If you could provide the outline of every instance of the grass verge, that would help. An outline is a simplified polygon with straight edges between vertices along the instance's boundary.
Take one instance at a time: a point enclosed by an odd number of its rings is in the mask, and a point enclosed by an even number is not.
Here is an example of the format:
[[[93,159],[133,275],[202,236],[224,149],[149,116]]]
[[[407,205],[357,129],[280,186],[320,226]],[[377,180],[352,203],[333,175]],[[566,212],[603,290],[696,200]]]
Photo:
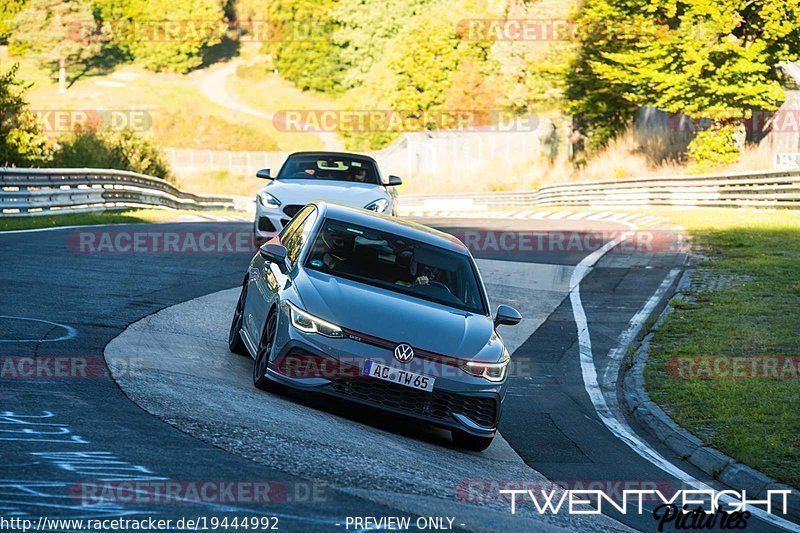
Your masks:
[[[217,194],[254,197],[265,184],[265,180],[255,178],[255,169],[252,173],[244,174],[232,173],[226,170],[217,170],[176,176],[176,184],[179,189],[199,194]]]
[[[681,356],[697,357],[699,369],[719,356],[736,358],[744,364],[751,361],[745,357],[800,356],[800,212],[721,209],[700,209],[687,211],[662,210],[658,213],[685,227],[707,257],[700,266],[719,278],[736,281],[731,287],[694,293],[695,301],[682,304],[668,318],[655,335],[645,373],[647,392],[678,423],[710,445],[742,462],[794,487],[800,486],[800,391],[799,367],[782,377],[721,377],[709,378],[687,377],[669,367]]]
[[[23,217],[0,217],[0,232],[5,231],[46,228],[52,227],[109,224],[121,224],[167,222],[174,220],[182,215],[191,214],[191,211],[178,211],[154,209],[138,209],[114,212],[82,213],[47,216]]]

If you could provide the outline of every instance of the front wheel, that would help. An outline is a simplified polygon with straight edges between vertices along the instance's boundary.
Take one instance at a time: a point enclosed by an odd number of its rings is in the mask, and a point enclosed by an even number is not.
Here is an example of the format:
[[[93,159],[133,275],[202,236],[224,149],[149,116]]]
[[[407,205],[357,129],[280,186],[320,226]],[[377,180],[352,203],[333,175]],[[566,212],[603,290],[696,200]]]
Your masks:
[[[241,331],[243,323],[244,307],[247,289],[246,283],[243,287],[239,297],[231,323],[228,340],[229,350],[233,353],[241,355],[248,355],[248,352],[241,336]]]
[[[275,343],[275,337],[277,329],[277,312],[273,311],[270,314],[265,325],[261,341],[259,345],[256,358],[253,369],[253,381],[256,388],[269,392],[280,394],[286,393],[288,389],[284,386],[271,380],[267,376],[267,369],[271,353]]]
[[[452,430],[451,433],[455,446],[471,451],[475,451],[478,452],[483,451],[489,447],[493,440],[494,436],[485,437],[472,435],[463,431],[457,430]]]

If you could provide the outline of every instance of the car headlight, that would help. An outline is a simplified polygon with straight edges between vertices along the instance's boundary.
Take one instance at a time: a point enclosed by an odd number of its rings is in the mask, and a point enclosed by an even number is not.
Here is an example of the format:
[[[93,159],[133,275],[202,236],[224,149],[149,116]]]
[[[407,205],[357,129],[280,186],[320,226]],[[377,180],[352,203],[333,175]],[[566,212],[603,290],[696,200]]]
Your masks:
[[[374,211],[379,213],[383,213],[387,209],[389,205],[389,201],[387,199],[381,198],[365,206],[365,209]]]
[[[269,208],[278,208],[281,204],[279,200],[272,195],[263,191],[257,194],[257,199],[258,203],[263,206]]]
[[[288,301],[292,326],[301,331],[307,333],[316,333],[327,337],[342,338],[345,336],[343,330],[336,325],[314,316],[300,309]]]
[[[500,362],[495,363],[473,362],[472,361],[466,362],[462,368],[465,372],[478,377],[482,377],[492,382],[500,382],[505,378],[507,367],[510,361],[510,355],[505,348]]]

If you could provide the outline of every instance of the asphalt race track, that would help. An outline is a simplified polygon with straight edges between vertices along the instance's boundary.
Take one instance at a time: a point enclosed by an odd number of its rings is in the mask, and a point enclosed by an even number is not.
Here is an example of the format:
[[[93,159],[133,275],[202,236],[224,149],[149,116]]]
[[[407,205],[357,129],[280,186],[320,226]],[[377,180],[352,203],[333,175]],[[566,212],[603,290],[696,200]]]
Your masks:
[[[4,372],[0,381],[0,440],[2,444],[1,515],[22,517],[117,518],[277,517],[280,531],[351,531],[371,528],[348,526],[347,517],[448,517],[454,518],[452,529],[468,531],[569,531],[657,530],[652,515],[608,512],[608,516],[539,515],[523,503],[512,516],[509,503],[492,496],[490,486],[510,482],[538,484],[551,480],[569,488],[682,488],[682,480],[642,457],[642,446],[660,454],[691,478],[725,489],[661,446],[630,420],[626,421],[643,441],[638,452],[609,429],[608,413],[598,413],[598,400],[616,412],[614,383],[621,360],[616,347],[642,306],[659,304],[676,283],[687,257],[677,249],[653,253],[612,247],[610,241],[629,227],[613,223],[578,221],[437,219],[424,222],[460,236],[526,232],[561,233],[608,232],[606,254],[587,249],[499,249],[491,245],[474,252],[493,302],[517,305],[527,320],[501,332],[514,348],[514,367],[498,440],[485,452],[476,454],[455,450],[444,432],[302,394],[276,398],[251,387],[249,359],[227,353],[224,342],[235,297],[251,253],[84,253],[74,247],[80,231],[251,232],[248,224],[226,223],[137,225],[0,234],[0,356],[34,359],[45,368],[79,369],[33,379]],[[269,503],[255,497],[158,500],[146,491],[171,481],[182,487],[198,482],[247,484],[266,481]],[[96,483],[119,484],[137,479],[147,487],[136,501],[92,500],[86,496]],[[746,531],[784,531],[754,515]]]

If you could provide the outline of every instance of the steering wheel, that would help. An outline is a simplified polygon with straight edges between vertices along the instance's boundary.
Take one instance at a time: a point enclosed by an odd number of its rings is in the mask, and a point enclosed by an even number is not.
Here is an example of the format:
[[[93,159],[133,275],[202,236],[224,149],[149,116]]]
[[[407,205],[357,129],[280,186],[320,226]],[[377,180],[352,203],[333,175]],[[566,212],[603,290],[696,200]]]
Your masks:
[[[445,289],[449,293],[452,295],[452,292],[448,286],[442,282],[435,280],[430,280],[427,285],[436,286]]]

